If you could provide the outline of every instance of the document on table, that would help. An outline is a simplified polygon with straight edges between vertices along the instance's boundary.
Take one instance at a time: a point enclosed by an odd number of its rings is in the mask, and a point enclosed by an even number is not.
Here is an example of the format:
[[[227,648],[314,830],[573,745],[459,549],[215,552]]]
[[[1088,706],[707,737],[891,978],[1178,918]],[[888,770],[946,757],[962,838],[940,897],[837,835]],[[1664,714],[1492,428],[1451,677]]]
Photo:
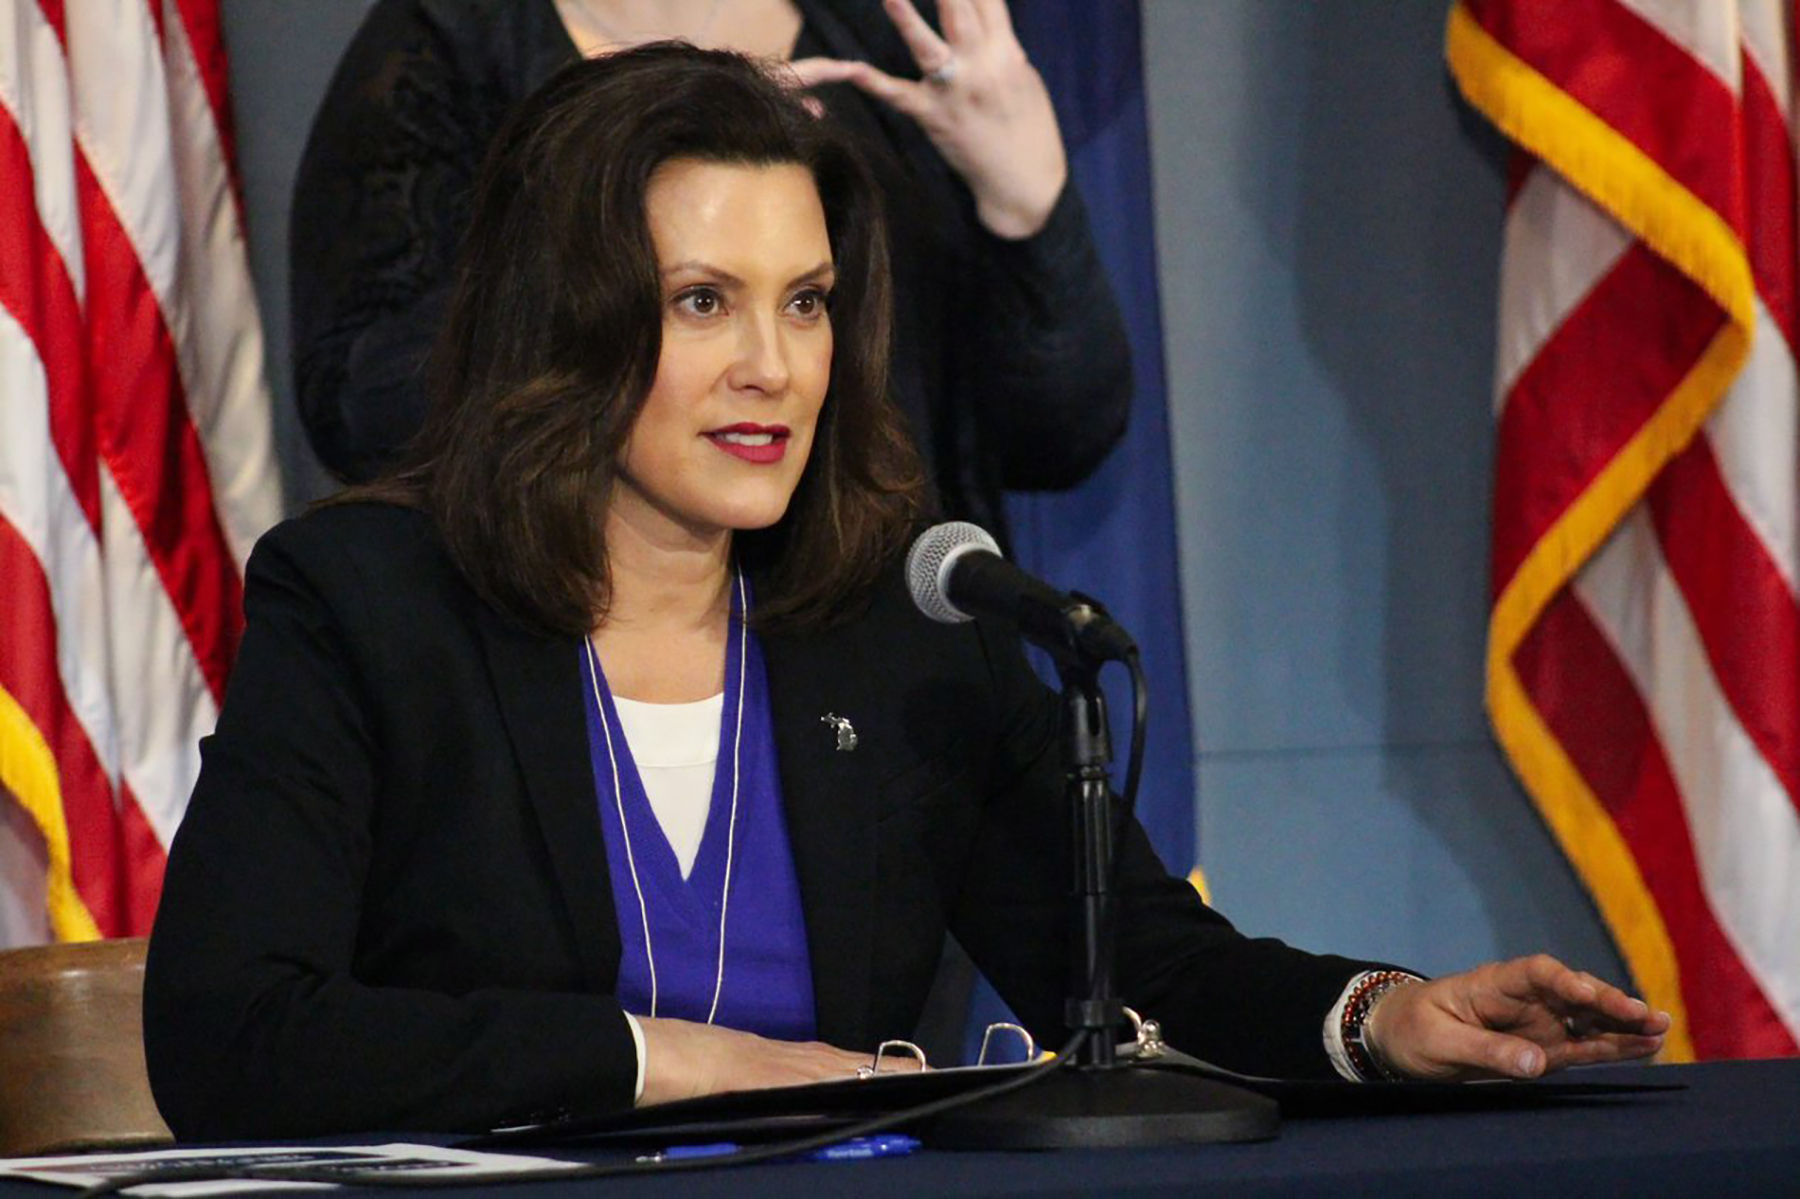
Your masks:
[[[404,1143],[378,1145],[318,1147],[280,1146],[217,1149],[193,1148],[114,1154],[89,1154],[52,1157],[0,1159],[0,1177],[14,1177],[84,1189],[124,1175],[202,1169],[225,1171],[289,1170],[340,1171],[351,1174],[404,1172],[419,1178],[458,1177],[477,1183],[484,1177],[524,1170],[556,1171],[580,1164],[540,1157],[482,1152]],[[159,1183],[151,1179],[124,1192],[136,1196],[188,1197],[272,1189],[334,1189],[327,1183],[235,1178]]]

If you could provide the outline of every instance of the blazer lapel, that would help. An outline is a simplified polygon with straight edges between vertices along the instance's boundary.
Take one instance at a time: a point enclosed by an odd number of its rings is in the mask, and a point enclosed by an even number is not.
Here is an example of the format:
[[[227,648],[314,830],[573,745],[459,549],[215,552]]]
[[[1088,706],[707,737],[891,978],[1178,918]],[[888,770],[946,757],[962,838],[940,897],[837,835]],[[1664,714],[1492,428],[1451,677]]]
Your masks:
[[[572,639],[535,634],[516,628],[485,606],[479,611],[483,648],[493,678],[502,717],[539,822],[553,870],[571,920],[583,975],[594,990],[610,990],[616,983],[620,946],[579,689],[582,684],[577,645]]]
[[[873,914],[875,876],[873,826],[869,803],[877,755],[840,751],[837,731],[825,719],[829,714],[855,720],[859,680],[880,677],[863,658],[855,623],[830,630],[766,634],[762,637],[788,829],[807,929],[819,1040],[851,1049],[873,1044],[870,1014],[876,930]]]

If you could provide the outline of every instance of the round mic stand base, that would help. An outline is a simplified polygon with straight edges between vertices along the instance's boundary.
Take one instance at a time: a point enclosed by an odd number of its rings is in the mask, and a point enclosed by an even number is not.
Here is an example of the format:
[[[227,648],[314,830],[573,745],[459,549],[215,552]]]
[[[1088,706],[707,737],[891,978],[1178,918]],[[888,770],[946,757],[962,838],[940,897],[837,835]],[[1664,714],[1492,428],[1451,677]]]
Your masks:
[[[1133,1147],[1263,1140],[1277,1136],[1280,1110],[1273,1100],[1221,1082],[1156,1068],[1155,1059],[1120,1061],[1114,1039],[1128,1014],[1113,985],[1116,929],[1114,838],[1120,826],[1107,770],[1113,754],[1099,675],[1106,660],[1124,660],[1132,671],[1137,712],[1133,737],[1133,765],[1124,810],[1130,814],[1147,705],[1137,650],[1097,603],[1077,594],[1053,604],[1020,602],[1019,625],[1052,656],[1062,683],[1060,733],[1073,860],[1070,992],[1064,1014],[1075,1056],[1035,1083],[945,1113],[922,1134],[931,1147],[1006,1149]]]
[[[1076,1066],[1062,1069],[1029,1087],[943,1115],[922,1133],[930,1148],[1002,1150],[1148,1147],[1266,1140],[1277,1136],[1280,1121],[1277,1102],[1244,1089],[1144,1063],[1101,1068]]]

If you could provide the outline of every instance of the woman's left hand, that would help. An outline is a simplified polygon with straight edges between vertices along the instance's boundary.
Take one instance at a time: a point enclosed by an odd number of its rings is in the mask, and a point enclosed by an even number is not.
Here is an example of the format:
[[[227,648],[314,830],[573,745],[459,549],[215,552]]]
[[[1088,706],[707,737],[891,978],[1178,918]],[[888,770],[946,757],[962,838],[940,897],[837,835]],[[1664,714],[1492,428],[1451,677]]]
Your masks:
[[[982,225],[998,236],[1017,240],[1042,229],[1068,177],[1066,155],[1049,94],[1016,37],[1004,0],[939,0],[942,37],[919,15],[911,0],[884,0],[885,7],[925,78],[917,82],[896,78],[865,62],[825,58],[800,59],[789,64],[805,86],[847,81],[917,121],[941,154],[971,188]]]
[[[1570,1066],[1631,1060],[1651,1056],[1661,1048],[1671,1019],[1617,988],[1543,954],[1485,965],[1464,973],[1396,988],[1379,1000],[1368,1019],[1367,1034],[1373,1048],[1391,1068],[1409,1077],[1436,1081],[1499,1077],[1525,1079]]]

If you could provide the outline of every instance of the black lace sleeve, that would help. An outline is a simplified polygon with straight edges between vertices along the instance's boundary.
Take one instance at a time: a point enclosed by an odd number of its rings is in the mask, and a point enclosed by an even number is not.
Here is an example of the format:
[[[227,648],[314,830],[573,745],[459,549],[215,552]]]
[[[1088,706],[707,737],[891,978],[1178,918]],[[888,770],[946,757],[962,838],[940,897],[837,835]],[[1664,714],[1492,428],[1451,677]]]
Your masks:
[[[956,356],[959,372],[979,399],[975,414],[983,430],[982,442],[995,448],[1003,487],[1032,490],[1072,488],[1096,470],[1125,431],[1133,389],[1130,349],[1124,322],[1091,234],[1080,195],[1071,179],[1042,230],[1028,239],[1010,242],[980,231],[973,246],[980,294],[973,308],[985,318],[971,323]]]
[[[1021,240],[1000,239],[980,225],[970,193],[913,122],[869,101],[891,147],[909,166],[910,179],[887,196],[894,225],[899,331],[906,336],[908,309],[949,308],[923,335],[940,359],[921,435],[930,439],[940,484],[955,514],[998,523],[998,488],[1030,490],[1071,488],[1095,471],[1125,431],[1132,395],[1131,355],[1125,324],[1090,230],[1085,206],[1071,180],[1039,233]],[[891,74],[916,78],[918,69],[877,0],[798,0],[834,55],[867,59]],[[921,1],[920,11],[935,24],[936,5]],[[921,347],[896,347],[897,364]],[[922,234],[919,213],[935,227]],[[935,258],[928,268],[917,265],[921,255]]]
[[[375,5],[341,61],[313,126],[297,179],[290,234],[293,363],[300,416],[320,461],[346,480],[364,480],[395,460],[421,423],[427,402],[422,367],[443,315],[455,252],[468,218],[472,186],[483,152],[510,104],[525,90],[512,56],[494,42],[511,39],[504,6],[443,0],[383,0]]]

